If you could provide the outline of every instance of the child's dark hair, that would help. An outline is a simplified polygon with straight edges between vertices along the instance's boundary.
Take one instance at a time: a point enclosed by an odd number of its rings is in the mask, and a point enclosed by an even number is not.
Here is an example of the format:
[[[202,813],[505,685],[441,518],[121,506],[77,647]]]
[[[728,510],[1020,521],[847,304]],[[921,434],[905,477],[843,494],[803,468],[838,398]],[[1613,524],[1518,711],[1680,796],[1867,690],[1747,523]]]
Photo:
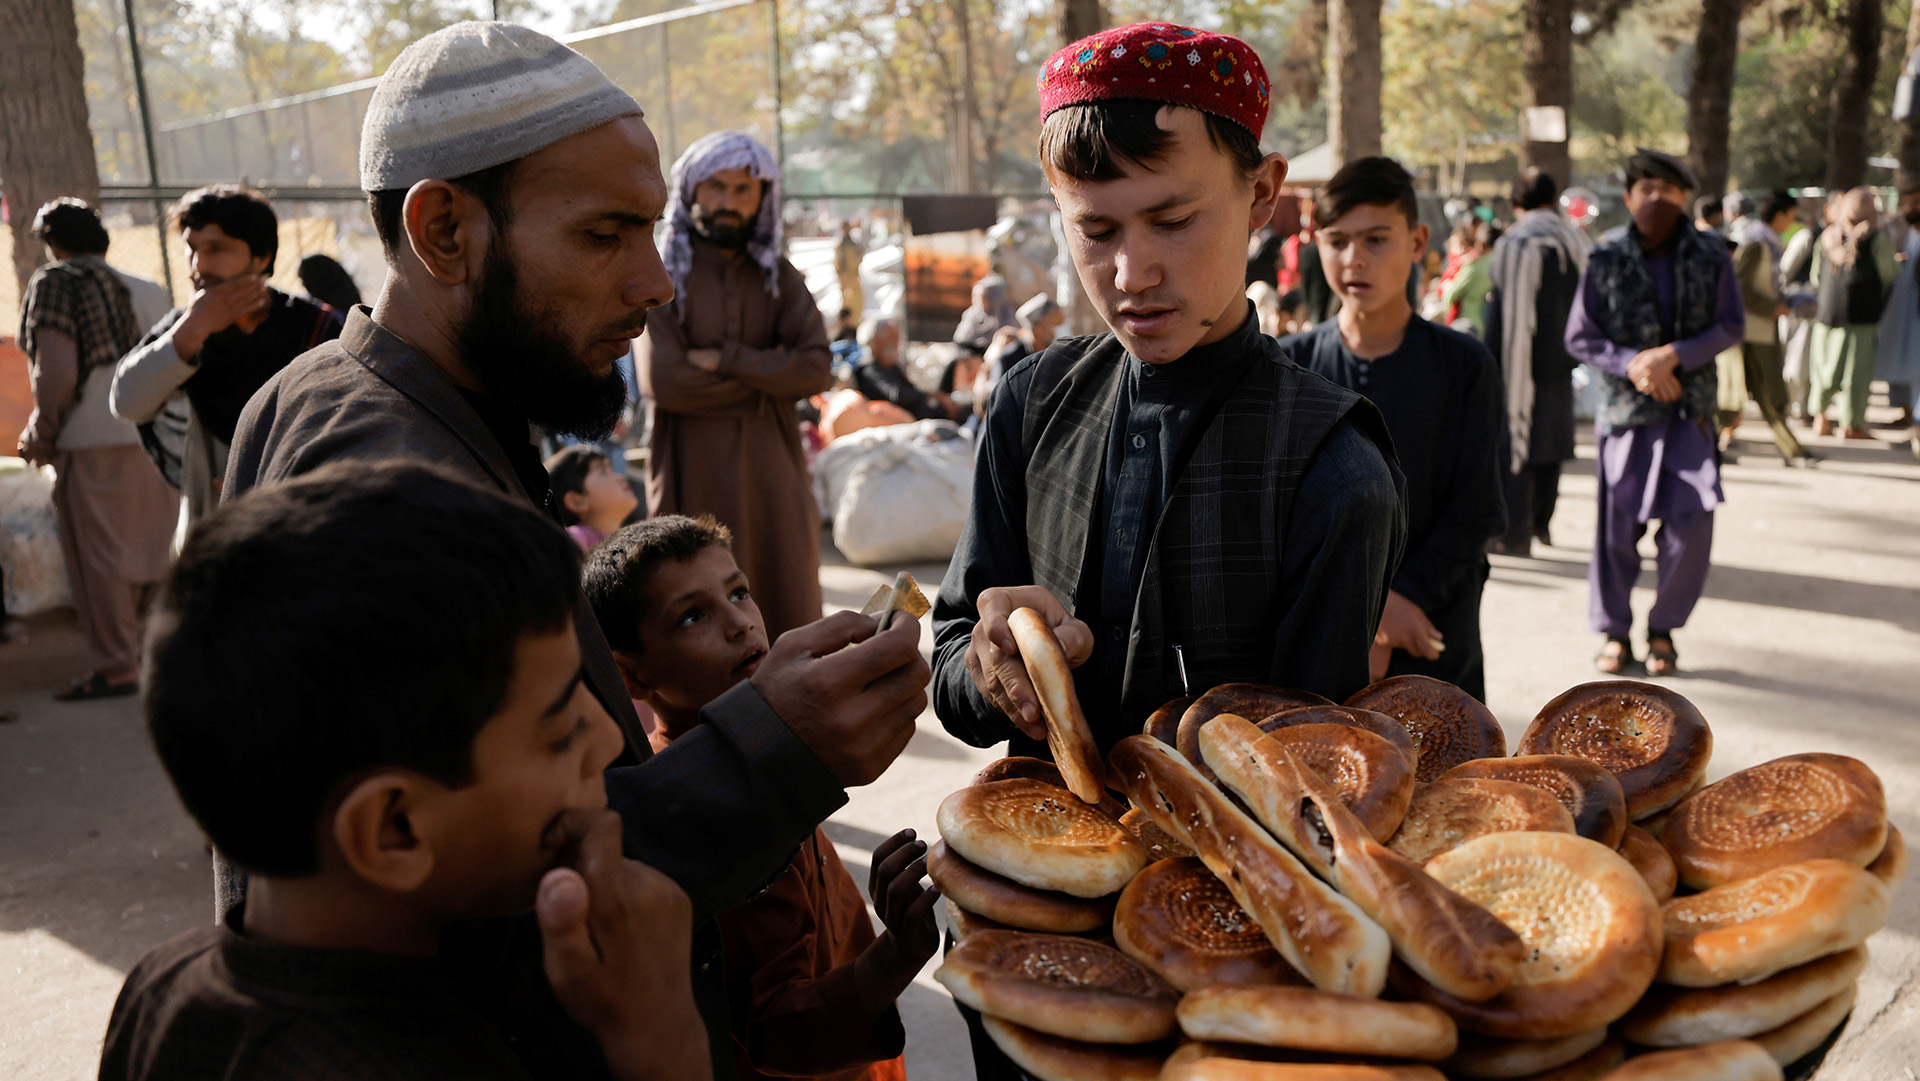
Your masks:
[[[1383,156],[1371,156],[1353,160],[1340,169],[1315,196],[1314,211],[1316,221],[1323,227],[1328,226],[1358,206],[1385,206],[1397,208],[1404,214],[1410,228],[1419,225],[1419,206],[1411,174],[1394,159]]]
[[[178,228],[189,230],[216,224],[225,234],[246,244],[252,256],[267,258],[266,273],[272,274],[278,247],[278,222],[270,202],[260,193],[244,186],[229,183],[209,186],[185,193],[170,212]]]
[[[1559,194],[1559,186],[1553,175],[1536,167],[1527,167],[1520,174],[1513,185],[1510,198],[1514,206],[1521,210],[1532,210],[1556,205]]]
[[[664,515],[626,526],[606,538],[587,555],[582,574],[582,589],[611,648],[634,654],[643,652],[638,626],[650,614],[646,598],[655,572],[663,562],[686,562],[706,548],[719,547],[731,551],[731,533],[712,516]]]
[[[565,506],[565,494],[583,492],[587,475],[596,461],[610,462],[609,457],[594,444],[572,444],[544,460],[553,496],[553,509],[563,527],[580,523],[580,518]]]
[[[1165,159],[1174,134],[1158,124],[1157,116],[1166,103],[1142,100],[1107,100],[1063,107],[1045,117],[1039,137],[1039,157],[1045,165],[1075,180],[1101,182],[1121,179],[1126,164],[1148,167]],[[1240,173],[1251,182],[1264,158],[1255,135],[1239,124],[1211,113],[1203,113],[1210,142],[1229,156]]]
[[[473,739],[504,700],[521,636],[565,629],[579,597],[577,545],[534,508],[471,484],[440,467],[416,462],[340,463],[241,497],[204,520],[191,533],[154,609],[144,650],[145,713],[150,736],[182,801],[217,849],[243,869],[267,876],[300,877],[319,870],[319,821],[349,785],[377,768],[404,768],[455,786],[471,782]]]

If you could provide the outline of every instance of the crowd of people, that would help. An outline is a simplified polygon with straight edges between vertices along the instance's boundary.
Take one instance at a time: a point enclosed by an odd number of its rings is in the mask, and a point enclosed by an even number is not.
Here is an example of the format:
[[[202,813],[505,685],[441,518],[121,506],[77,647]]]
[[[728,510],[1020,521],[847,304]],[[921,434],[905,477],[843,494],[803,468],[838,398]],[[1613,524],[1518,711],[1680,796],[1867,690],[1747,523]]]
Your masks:
[[[216,922],[156,948],[129,973],[106,1035],[100,1076],[904,1078],[900,993],[941,946],[923,841],[903,830],[876,847],[864,898],[820,823],[901,754],[926,706],[961,741],[1047,757],[1045,721],[1007,620],[1028,607],[1053,627],[1103,751],[1168,702],[1231,681],[1282,685],[1341,701],[1384,675],[1425,674],[1486,697],[1480,624],[1490,554],[1549,544],[1562,466],[1575,453],[1575,365],[1597,380],[1598,519],[1588,586],[1603,673],[1636,665],[1630,600],[1643,533],[1657,520],[1658,592],[1643,633],[1648,674],[1677,671],[1675,641],[1706,581],[1727,440],[1751,396],[1788,463],[1812,460],[1789,426],[1798,405],[1827,433],[1860,434],[1876,362],[1903,396],[1920,384],[1919,227],[1898,251],[1869,191],[1839,194],[1814,230],[1785,193],[1698,202],[1683,162],[1643,150],[1622,165],[1628,224],[1592,242],[1539,170],[1518,176],[1505,229],[1486,213],[1458,222],[1439,267],[1411,173],[1386,156],[1349,161],[1304,204],[1300,231],[1270,246],[1252,237],[1287,206],[1284,159],[1259,148],[1271,92],[1260,56],[1237,38],[1159,23],[1103,30],[1042,66],[1039,151],[1074,269],[1110,332],[1060,339],[1061,305],[981,279],[933,381],[913,371],[899,313],[868,311],[851,227],[835,248],[841,303],[831,327],[784,249],[780,166],[766,145],[735,131],[698,139],[666,171],[640,106],[585,57],[537,32],[504,23],[460,23],[405,48],[372,94],[360,143],[361,182],[389,272],[371,307],[337,263],[302,264],[306,298],[273,289],[278,222],[264,197],[234,184],[189,193],[169,219],[189,255],[193,295],[169,311],[162,289],[112,269],[98,212],[70,198],[43,207],[33,226],[51,261],[32,278],[22,324],[37,406],[20,451],[57,476],[53,497],[92,669],[58,692],[65,700],[138,694],[161,764],[212,845]],[[916,620],[821,612],[821,514],[808,464],[826,442],[868,426],[933,422],[972,442],[974,489],[933,613],[931,665]],[[1216,77],[1201,90],[1119,58],[1206,47]],[[649,411],[639,487],[608,440],[636,393]],[[1023,1077],[964,1006],[980,1078]],[[1249,284],[1248,249],[1273,277]],[[1920,227],[1920,191],[1899,208]]]

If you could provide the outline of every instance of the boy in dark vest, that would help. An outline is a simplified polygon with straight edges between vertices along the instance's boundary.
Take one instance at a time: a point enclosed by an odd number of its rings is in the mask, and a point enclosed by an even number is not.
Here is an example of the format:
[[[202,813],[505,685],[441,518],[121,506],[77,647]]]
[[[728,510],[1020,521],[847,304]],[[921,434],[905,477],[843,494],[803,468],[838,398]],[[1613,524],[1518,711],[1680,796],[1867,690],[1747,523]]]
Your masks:
[[[1598,504],[1594,551],[1589,573],[1591,626],[1607,637],[1594,663],[1601,672],[1619,674],[1632,664],[1630,593],[1642,566],[1637,544],[1653,518],[1661,522],[1657,535],[1658,592],[1648,616],[1646,672],[1658,676],[1678,671],[1672,631],[1683,625],[1702,593],[1710,561],[1714,508],[1724,501],[1716,455],[1717,382],[1715,357],[1744,338],[1745,310],[1729,252],[1719,235],[1700,233],[1686,217],[1686,196],[1696,185],[1685,165],[1669,155],[1642,149],[1626,163],[1624,200],[1633,222],[1602,239],[1592,252],[1567,324],[1568,352],[1598,369],[1604,395],[1596,417]]]
[[[1078,695],[1103,753],[1169,700],[1238,680],[1283,685],[1342,700],[1368,683],[1368,651],[1406,534],[1397,473],[1381,415],[1360,397],[1288,362],[1273,339],[1260,334],[1243,286],[1248,238],[1272,219],[1287,166],[1258,148],[1271,88],[1259,57],[1241,40],[1159,22],[1106,30],[1058,52],[1042,67],[1040,152],[1082,283],[1114,333],[1065,339],[1009,368],[988,408],[979,447],[972,512],[935,606],[934,708],[950,733],[982,748],[1011,739],[1010,754],[1044,754],[1044,722],[1005,621],[1015,607],[1034,607],[1051,622],[1075,670]]]
[[[1428,230],[1420,221],[1412,177],[1395,160],[1375,156],[1348,162],[1315,197],[1320,264],[1327,282],[1342,303],[1337,317],[1279,343],[1287,358],[1366,398],[1382,410],[1405,475],[1409,538],[1405,557],[1394,573],[1372,652],[1371,676],[1421,674],[1455,684],[1477,698],[1485,699],[1485,669],[1480,632],[1480,605],[1488,573],[1486,545],[1504,527],[1500,448],[1503,429],[1499,375],[1484,345],[1470,336],[1419,318],[1401,285],[1427,246]]]

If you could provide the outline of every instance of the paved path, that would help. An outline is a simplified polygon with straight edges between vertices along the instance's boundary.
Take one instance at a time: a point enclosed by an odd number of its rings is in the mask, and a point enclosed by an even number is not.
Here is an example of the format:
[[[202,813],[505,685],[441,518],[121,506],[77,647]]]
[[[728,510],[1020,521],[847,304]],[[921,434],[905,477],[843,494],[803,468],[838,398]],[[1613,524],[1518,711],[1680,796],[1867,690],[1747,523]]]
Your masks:
[[[1677,640],[1687,673],[1673,684],[1701,708],[1717,732],[1713,777],[1789,752],[1823,750],[1857,755],[1880,770],[1897,823],[1920,840],[1920,464],[1878,445],[1814,440],[1830,459],[1816,472],[1785,471],[1764,445],[1745,444],[1746,456],[1729,470],[1708,596]],[[28,642],[0,648],[0,708],[21,711],[22,720],[0,727],[0,1078],[68,1080],[93,1077],[99,1039],[123,972],[148,947],[211,916],[202,840],[172,797],[146,743],[133,701],[54,705],[46,693],[84,663],[71,622],[57,615],[36,620]],[[1584,567],[1592,526],[1593,486],[1590,455],[1569,469],[1554,529],[1561,544],[1530,559],[1497,558],[1484,609],[1491,704],[1515,740],[1537,708],[1563,689],[1588,679],[1597,638],[1585,630]],[[1911,883],[1897,896],[1890,926],[1877,936],[1854,1020],[1819,1077],[1832,1081],[1898,1079],[1920,1056],[1913,973],[1920,970],[1920,890]],[[874,844],[904,826],[931,836],[936,803],[994,755],[952,741],[929,715],[904,756],[881,782],[859,791],[826,828],[861,882]],[[909,1071],[916,1081],[954,1081],[971,1076],[963,1033],[943,991],[924,974],[905,997]],[[857,607],[891,572],[830,565],[821,572],[829,606]],[[942,569],[936,565],[911,568],[931,587]]]

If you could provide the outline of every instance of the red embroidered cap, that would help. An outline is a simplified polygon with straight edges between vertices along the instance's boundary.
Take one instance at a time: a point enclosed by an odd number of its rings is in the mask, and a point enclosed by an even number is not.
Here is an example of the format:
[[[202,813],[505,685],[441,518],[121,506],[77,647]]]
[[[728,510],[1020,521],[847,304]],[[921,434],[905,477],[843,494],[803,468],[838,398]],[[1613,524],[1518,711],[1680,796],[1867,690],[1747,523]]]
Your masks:
[[[1043,119],[1061,107],[1105,100],[1147,100],[1194,108],[1233,121],[1259,137],[1270,109],[1270,80],[1256,51],[1241,39],[1169,23],[1139,23],[1103,31],[1057,51],[1041,68],[1037,81]]]

